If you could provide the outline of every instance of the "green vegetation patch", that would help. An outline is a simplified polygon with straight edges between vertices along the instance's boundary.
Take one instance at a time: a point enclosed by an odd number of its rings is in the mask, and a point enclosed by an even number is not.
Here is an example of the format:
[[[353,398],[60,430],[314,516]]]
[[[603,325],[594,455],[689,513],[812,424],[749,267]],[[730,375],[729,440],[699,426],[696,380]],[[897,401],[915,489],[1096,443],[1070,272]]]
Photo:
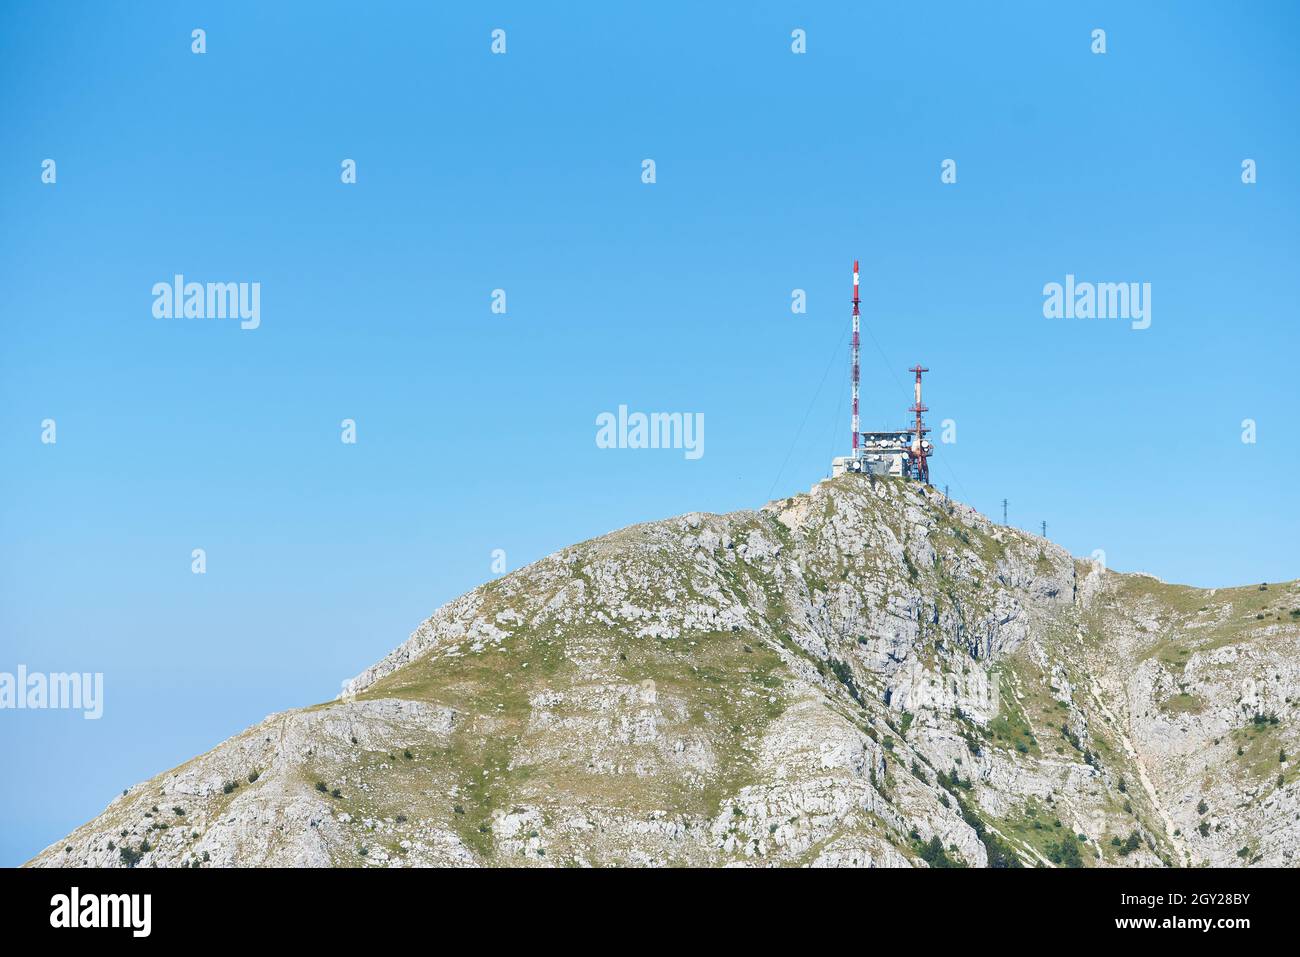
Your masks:
[[[1167,713],[1174,714],[1198,714],[1204,711],[1207,705],[1205,701],[1197,695],[1186,692],[1181,692],[1160,703],[1161,709]]]
[[[1072,849],[1078,851],[1077,838],[1062,823],[1055,810],[1031,798],[1019,813],[1008,815],[995,822],[998,829],[1009,839],[1031,848],[1054,863],[1061,864],[1063,853],[1073,860]]]
[[[1285,774],[1290,763],[1281,759],[1288,754],[1284,734],[1284,727],[1276,716],[1270,713],[1261,713],[1254,716],[1246,726],[1232,731],[1230,739],[1235,746],[1235,760],[1239,768],[1253,778],[1275,780],[1280,773]]]
[[[1041,749],[1025,711],[1014,693],[1012,679],[999,673],[995,679],[1002,683],[999,696],[999,711],[996,717],[988,724],[987,737],[995,744],[1011,748],[1023,754],[1041,756]]]

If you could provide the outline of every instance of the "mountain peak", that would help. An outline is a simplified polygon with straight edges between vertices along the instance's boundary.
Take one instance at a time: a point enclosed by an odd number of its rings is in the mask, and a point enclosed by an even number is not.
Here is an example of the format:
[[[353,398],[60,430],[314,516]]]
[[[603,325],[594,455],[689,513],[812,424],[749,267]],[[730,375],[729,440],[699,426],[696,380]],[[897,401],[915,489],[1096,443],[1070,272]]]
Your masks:
[[[755,510],[718,515],[698,512],[629,527],[567,548],[482,586],[440,608],[389,655],[348,682],[340,699],[273,716],[188,763],[133,788],[93,821],[39,855],[33,864],[154,865],[730,864],[973,866],[1288,863],[1297,843],[1300,796],[1290,766],[1294,703],[1300,700],[1300,591],[1295,584],[1204,591],[1110,571],[1037,536],[1000,525],[918,483],[851,472]]]

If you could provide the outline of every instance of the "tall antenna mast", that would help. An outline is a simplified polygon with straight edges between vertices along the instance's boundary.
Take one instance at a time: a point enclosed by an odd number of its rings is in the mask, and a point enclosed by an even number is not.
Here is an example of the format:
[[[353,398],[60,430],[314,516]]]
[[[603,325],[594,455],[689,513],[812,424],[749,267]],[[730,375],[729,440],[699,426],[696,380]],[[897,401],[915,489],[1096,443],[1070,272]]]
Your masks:
[[[859,271],[859,261],[855,260],[853,266],[852,357],[851,389],[852,397],[851,427],[852,433],[852,456],[855,461],[860,457],[859,446],[859,344],[860,322]]]
[[[924,434],[929,431],[923,424],[922,413],[929,410],[922,402],[922,373],[930,371],[919,364],[908,371],[915,372],[915,402],[909,411],[915,412],[915,436],[913,450],[917,478],[925,484],[929,486],[928,463],[928,455],[925,445]]]

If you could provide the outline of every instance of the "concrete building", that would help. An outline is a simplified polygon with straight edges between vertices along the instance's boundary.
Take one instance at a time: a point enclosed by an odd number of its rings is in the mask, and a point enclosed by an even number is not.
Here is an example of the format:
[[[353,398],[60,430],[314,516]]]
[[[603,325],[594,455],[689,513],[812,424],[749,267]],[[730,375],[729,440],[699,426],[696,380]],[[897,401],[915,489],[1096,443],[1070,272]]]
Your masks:
[[[916,477],[913,473],[915,433],[911,430],[859,432],[859,445],[855,454],[836,457],[832,460],[832,478],[849,471],[868,473],[881,476]],[[932,445],[927,440],[924,444],[927,456],[932,450]]]

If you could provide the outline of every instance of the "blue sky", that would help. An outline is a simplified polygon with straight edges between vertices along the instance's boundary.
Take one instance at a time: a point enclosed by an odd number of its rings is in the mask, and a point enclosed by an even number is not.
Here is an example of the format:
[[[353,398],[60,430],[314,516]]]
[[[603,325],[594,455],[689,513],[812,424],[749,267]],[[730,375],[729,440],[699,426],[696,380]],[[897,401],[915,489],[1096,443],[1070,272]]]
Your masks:
[[[0,12],[0,261],[5,329],[0,361],[0,670],[103,671],[106,714],[97,723],[70,712],[0,712],[0,864],[16,864],[95,814],[121,789],[186,759],[272,712],[329,698],[441,604],[490,577],[493,548],[516,568],[565,545],[633,523],[693,510],[730,511],[809,487],[847,447],[847,330],[851,260],[863,261],[863,426],[902,427],[911,398],[907,366],[923,361],[931,425],[955,419],[958,442],[938,447],[931,475],[956,498],[1025,528],[1039,527],[1078,556],[1103,548],[1110,566],[1205,586],[1296,578],[1297,356],[1297,13],[1291,4],[1211,4],[761,4],[541,5],[6,4]],[[193,280],[261,282],[261,327],[151,317],[151,287],[178,272]],[[1071,273],[1081,280],[1152,283],[1152,325],[1043,318],[1043,285]],[[597,449],[595,417],[618,408],[704,413],[705,452]],[[507,55],[489,52],[492,29],[507,30]],[[207,550],[207,574],[191,574],[191,549]],[[790,313],[794,288],[807,290],[808,314]],[[341,419],[357,421],[357,444],[340,442]],[[358,183],[340,183],[342,159],[357,161]],[[507,315],[489,311],[494,288],[507,290]],[[807,54],[790,52],[792,29],[807,30]],[[207,30],[207,53],[190,53],[193,28]],[[1107,53],[1089,52],[1095,27],[1107,30]],[[1244,158],[1257,161],[1258,183],[1240,182]],[[57,421],[57,444],[40,442],[43,419]],[[939,182],[946,158],[957,160],[957,184]],[[57,161],[57,184],[41,183],[43,159]],[[644,158],[655,159],[657,183],[641,183]],[[1257,421],[1257,442],[1241,442],[1244,418]]]

